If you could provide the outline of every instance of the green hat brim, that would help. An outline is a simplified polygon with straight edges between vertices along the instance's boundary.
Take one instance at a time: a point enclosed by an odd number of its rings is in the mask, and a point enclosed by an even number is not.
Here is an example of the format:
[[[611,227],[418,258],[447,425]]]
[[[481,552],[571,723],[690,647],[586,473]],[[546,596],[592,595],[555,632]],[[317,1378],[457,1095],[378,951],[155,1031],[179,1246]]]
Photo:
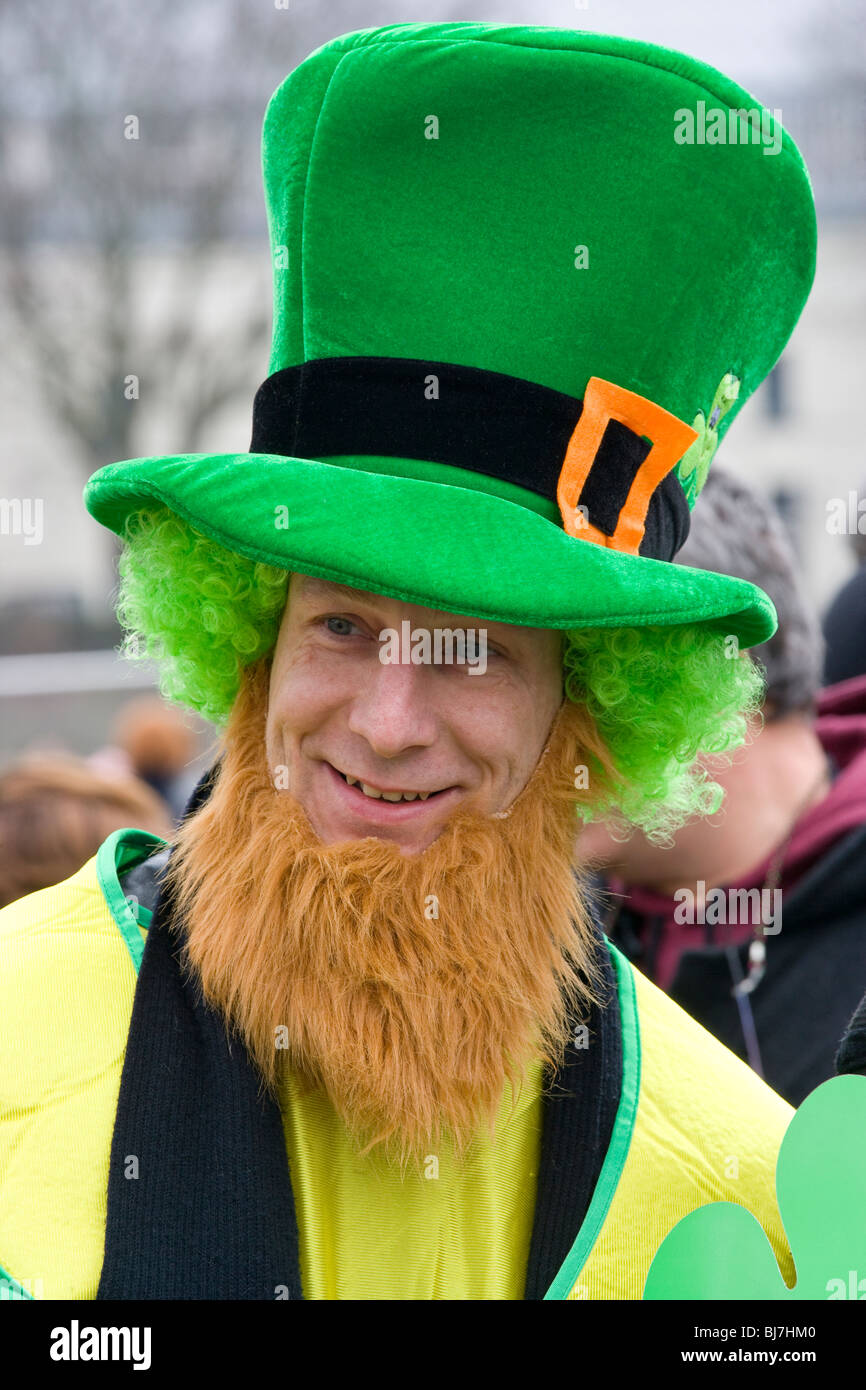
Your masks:
[[[619,552],[573,536],[536,511],[493,493],[388,473],[394,461],[364,457],[362,468],[275,455],[219,454],[140,458],[106,465],[93,475],[84,489],[85,506],[95,519],[122,537],[128,515],[159,502],[225,548],[272,566],[297,571],[450,613],[513,624],[557,629],[659,625],[704,624],[735,637],[743,649],[769,639],[776,627],[775,609],[766,594],[748,581]]]

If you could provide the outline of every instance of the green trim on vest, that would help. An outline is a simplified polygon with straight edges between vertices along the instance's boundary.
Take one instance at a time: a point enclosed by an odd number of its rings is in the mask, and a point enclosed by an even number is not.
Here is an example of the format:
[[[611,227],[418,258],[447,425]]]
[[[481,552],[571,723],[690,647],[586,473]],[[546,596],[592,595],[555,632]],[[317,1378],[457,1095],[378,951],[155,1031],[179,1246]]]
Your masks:
[[[640,1088],[641,1060],[640,1034],[634,978],[631,965],[618,949],[605,937],[617,974],[623,1054],[623,1070],[620,1100],[610,1144],[591,1202],[574,1244],[545,1296],[545,1301],[565,1300],[575,1284],[601,1231],[629,1155],[637,1111]]]
[[[35,1301],[32,1295],[26,1291],[20,1283],[0,1266],[0,1301],[20,1299],[31,1301]],[[8,1285],[8,1292],[5,1290]]]
[[[157,845],[164,846],[167,842],[155,834],[130,827],[119,829],[109,835],[99,848],[96,858],[96,870],[98,881],[109,908],[129,950],[137,974],[145,946],[138,925],[150,928],[152,913],[139,904],[135,904],[123,893],[119,880],[120,875],[150,857]]]

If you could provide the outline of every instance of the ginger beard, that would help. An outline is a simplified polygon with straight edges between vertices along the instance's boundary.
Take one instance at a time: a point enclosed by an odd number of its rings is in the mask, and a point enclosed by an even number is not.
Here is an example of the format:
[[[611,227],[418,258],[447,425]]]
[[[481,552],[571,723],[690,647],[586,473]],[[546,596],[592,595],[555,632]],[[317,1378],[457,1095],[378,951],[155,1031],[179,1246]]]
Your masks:
[[[564,700],[533,776],[505,814],[493,817],[460,807],[428,850],[411,856],[375,837],[326,846],[315,833],[297,799],[276,787],[264,753],[270,663],[264,658],[247,668],[224,736],[225,754],[211,798],[177,831],[167,873],[186,932],[183,966],[199,983],[205,999],[239,1033],[273,1096],[279,1099],[287,1067],[300,1087],[323,1087],[362,1153],[378,1145],[402,1161],[423,1156],[447,1134],[458,1157],[464,1154],[480,1124],[493,1131],[507,1077],[516,1095],[533,1058],[557,1067],[572,1029],[598,996],[593,933],[574,872],[575,802],[574,770],[588,734],[588,714]]]

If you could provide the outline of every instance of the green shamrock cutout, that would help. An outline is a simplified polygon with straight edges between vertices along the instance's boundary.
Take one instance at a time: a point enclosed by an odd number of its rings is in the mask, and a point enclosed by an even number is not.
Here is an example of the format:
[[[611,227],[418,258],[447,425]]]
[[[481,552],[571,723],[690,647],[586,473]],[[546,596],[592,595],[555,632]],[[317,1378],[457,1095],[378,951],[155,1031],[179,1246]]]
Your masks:
[[[729,372],[722,379],[717,389],[707,418],[699,411],[691,425],[698,432],[698,436],[680,461],[677,471],[688,501],[691,507],[704,485],[718,442],[718,424],[739,397],[740,381],[734,374]]]
[[[660,1245],[650,1268],[643,1294],[644,1300],[825,1300],[845,1298],[866,1299],[866,1076],[842,1075],[826,1081],[807,1096],[793,1116],[780,1147],[776,1179],[778,1205],[796,1269],[796,1284],[787,1289],[767,1236],[756,1218],[742,1206],[727,1202],[711,1203],[695,1210],[679,1222]]]

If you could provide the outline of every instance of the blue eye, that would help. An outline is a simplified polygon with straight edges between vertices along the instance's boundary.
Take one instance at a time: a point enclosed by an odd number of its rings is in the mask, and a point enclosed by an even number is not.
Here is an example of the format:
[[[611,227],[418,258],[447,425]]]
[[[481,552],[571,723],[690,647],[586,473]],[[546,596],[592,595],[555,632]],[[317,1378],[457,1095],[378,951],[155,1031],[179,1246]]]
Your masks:
[[[338,636],[349,635],[345,630],[339,632],[329,625],[333,624],[343,624],[345,628],[353,629],[355,625],[351,621],[346,618],[337,616],[329,617],[324,620],[329,629],[333,634]]]

